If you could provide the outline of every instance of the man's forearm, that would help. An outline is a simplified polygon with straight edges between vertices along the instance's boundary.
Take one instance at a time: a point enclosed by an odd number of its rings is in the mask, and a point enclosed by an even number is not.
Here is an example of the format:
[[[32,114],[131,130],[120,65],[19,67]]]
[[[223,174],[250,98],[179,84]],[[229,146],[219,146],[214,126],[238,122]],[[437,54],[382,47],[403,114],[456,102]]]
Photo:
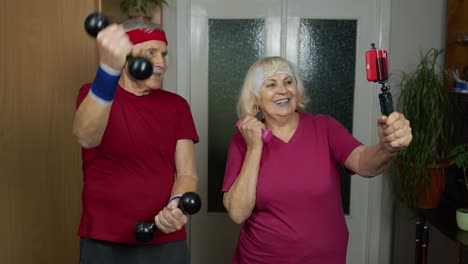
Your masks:
[[[73,133],[77,139],[80,145],[85,148],[90,148],[95,147],[99,145],[102,139],[102,137],[106,128],[110,113],[112,103],[103,103],[96,100],[89,94],[88,94],[79,107],[76,113],[74,122],[73,127]]]
[[[171,197],[177,195],[182,195],[187,192],[197,192],[198,188],[198,179],[197,175],[179,175],[176,179],[174,183],[173,188],[171,193]]]

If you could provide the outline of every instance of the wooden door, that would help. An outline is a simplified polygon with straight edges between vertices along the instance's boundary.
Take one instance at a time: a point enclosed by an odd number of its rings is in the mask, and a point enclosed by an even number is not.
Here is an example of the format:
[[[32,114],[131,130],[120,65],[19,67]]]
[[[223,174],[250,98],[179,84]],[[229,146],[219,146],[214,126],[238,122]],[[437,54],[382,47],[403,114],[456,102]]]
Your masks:
[[[80,150],[72,135],[72,125],[75,107],[75,99],[79,88],[82,83],[92,80],[96,67],[96,53],[94,43],[83,31],[83,22],[87,14],[95,9],[95,0],[78,1],[48,0],[37,1],[16,0],[0,2],[0,186],[0,258],[2,263],[15,264],[36,263],[78,263],[79,239],[76,234],[81,210],[81,183],[82,185]]]

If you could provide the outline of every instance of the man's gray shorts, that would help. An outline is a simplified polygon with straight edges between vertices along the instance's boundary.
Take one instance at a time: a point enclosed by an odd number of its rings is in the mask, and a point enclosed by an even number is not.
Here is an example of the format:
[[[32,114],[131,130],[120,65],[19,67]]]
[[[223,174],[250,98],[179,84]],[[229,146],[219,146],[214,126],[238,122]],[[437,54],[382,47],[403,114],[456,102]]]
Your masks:
[[[170,264],[190,264],[190,259],[188,247],[186,241],[176,241],[158,244],[142,245],[124,244],[97,240],[85,238],[80,238],[80,264],[155,264],[159,263]]]

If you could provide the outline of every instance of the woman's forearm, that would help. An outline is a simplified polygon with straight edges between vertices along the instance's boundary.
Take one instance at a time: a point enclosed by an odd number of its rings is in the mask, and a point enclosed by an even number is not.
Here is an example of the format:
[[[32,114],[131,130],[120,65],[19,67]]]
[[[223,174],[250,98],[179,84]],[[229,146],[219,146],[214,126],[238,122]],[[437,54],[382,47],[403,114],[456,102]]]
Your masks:
[[[255,205],[256,197],[256,192],[262,148],[257,148],[247,150],[243,165],[239,175],[229,190],[229,191],[224,194],[223,203],[228,212],[231,219],[238,224],[242,223],[250,216]]]

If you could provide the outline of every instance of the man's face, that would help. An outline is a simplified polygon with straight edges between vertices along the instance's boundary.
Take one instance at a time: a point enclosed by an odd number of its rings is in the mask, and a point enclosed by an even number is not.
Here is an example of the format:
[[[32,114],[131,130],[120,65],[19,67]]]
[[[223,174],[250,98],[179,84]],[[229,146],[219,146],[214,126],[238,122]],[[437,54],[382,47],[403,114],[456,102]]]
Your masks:
[[[135,45],[133,49],[133,56],[139,56],[147,58],[153,66],[153,73],[147,80],[137,81],[139,86],[143,86],[149,89],[153,90],[162,88],[163,75],[167,68],[166,58],[167,52],[167,47],[165,42],[157,40],[151,40]]]

